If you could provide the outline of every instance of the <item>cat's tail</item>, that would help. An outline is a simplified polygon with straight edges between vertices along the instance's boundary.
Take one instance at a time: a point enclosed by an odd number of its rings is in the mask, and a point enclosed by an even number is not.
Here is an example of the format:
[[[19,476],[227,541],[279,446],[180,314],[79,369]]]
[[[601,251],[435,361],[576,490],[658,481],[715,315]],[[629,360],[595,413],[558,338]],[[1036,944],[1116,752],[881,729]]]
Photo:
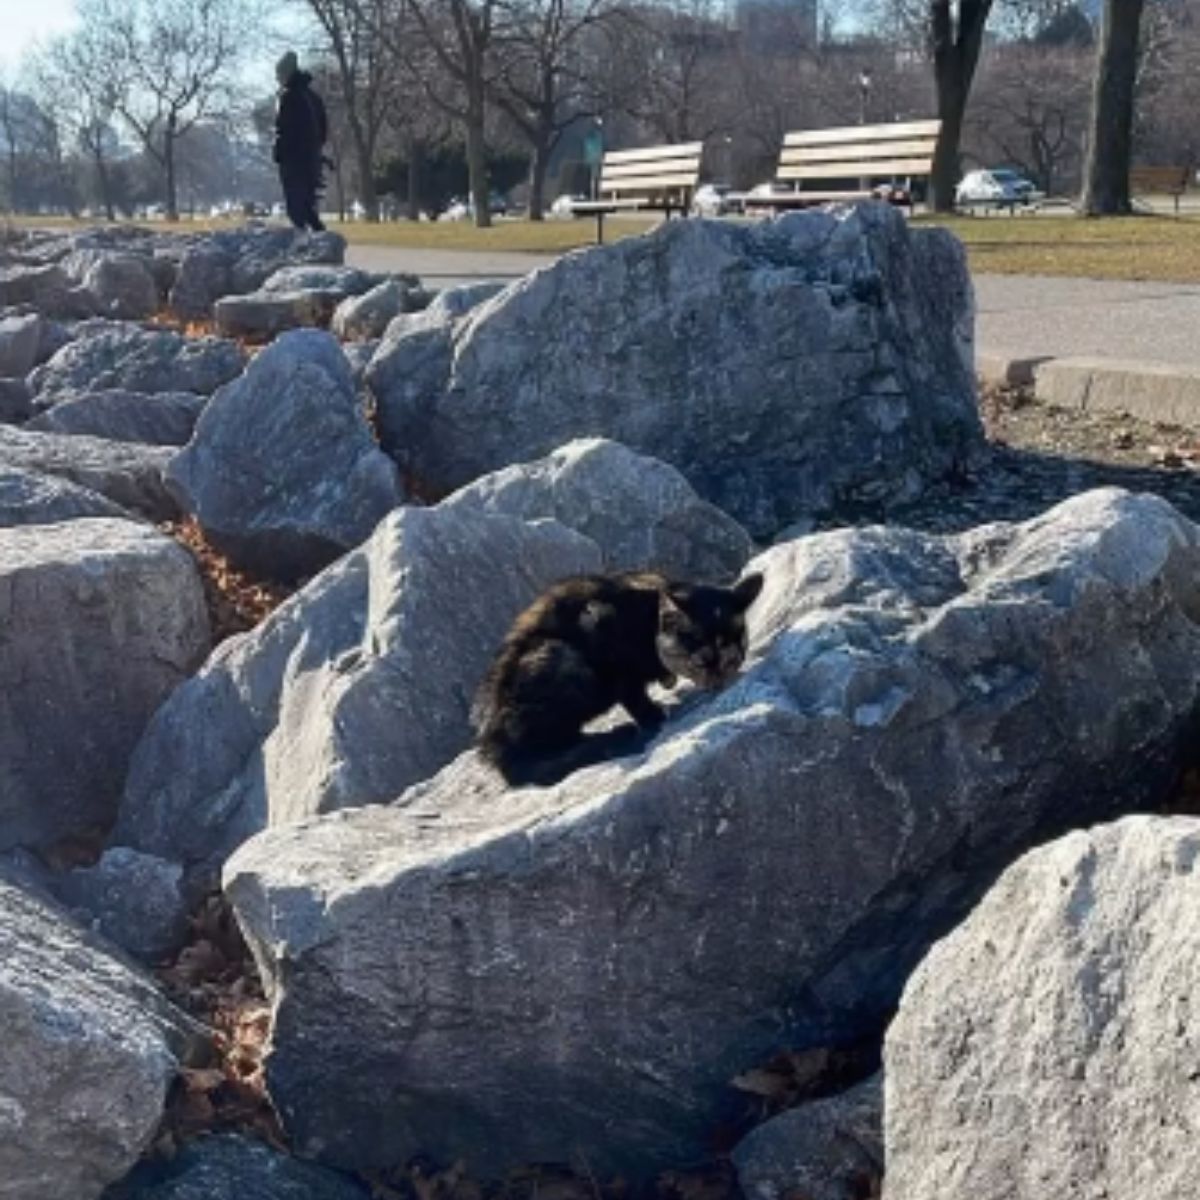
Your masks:
[[[485,730],[479,740],[480,753],[501,775],[510,786],[551,786],[560,782],[575,771],[613,759],[641,752],[653,734],[629,723],[611,730],[584,736],[570,746],[556,751],[536,750],[506,738],[499,729]]]

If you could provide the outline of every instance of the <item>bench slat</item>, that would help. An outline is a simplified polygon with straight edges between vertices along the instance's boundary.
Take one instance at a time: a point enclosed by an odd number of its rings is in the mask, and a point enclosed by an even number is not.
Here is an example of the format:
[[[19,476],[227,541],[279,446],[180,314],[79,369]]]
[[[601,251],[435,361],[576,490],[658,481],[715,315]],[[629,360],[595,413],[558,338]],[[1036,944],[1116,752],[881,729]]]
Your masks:
[[[656,146],[630,150],[606,152],[603,157],[603,166],[641,161],[656,162],[664,159],[694,157],[699,159],[703,150],[703,142],[692,142],[679,144]]]
[[[900,138],[923,137],[937,137],[942,123],[936,119],[919,121],[869,126],[856,126],[811,130],[795,131],[785,134],[784,143],[785,147],[810,146],[834,143],[847,145],[864,142],[894,140]]]
[[[660,189],[680,188],[693,189],[696,184],[696,173],[665,174],[654,176],[641,176],[626,180],[601,179],[598,190],[602,192],[633,192]]]
[[[833,145],[818,147],[786,147],[781,151],[780,160],[781,165],[796,165],[802,163],[814,163],[835,159],[842,162],[860,158],[863,162],[875,159],[916,156],[921,156],[932,159],[935,148],[935,139],[912,139],[903,141],[870,143],[860,146]]]
[[[676,175],[685,174],[694,179],[698,174],[700,167],[699,157],[691,160],[668,161],[657,163],[635,164],[625,164],[614,166],[603,165],[601,172],[601,180],[620,180],[625,181],[664,175]]]
[[[927,175],[931,169],[931,159],[927,157],[889,159],[867,162],[859,161],[796,165],[781,165],[777,173],[778,178],[784,180],[847,178],[858,176],[903,175]]]

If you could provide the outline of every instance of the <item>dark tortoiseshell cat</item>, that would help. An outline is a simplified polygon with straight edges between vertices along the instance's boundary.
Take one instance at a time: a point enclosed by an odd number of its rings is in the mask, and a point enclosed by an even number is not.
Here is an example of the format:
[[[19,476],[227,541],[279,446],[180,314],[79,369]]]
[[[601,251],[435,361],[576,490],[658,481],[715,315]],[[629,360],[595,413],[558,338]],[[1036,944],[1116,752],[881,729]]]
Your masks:
[[[761,591],[763,576],[754,573],[730,588],[672,582],[657,574],[643,572],[609,576],[585,576],[565,580],[550,588],[517,618],[479,690],[474,711],[481,753],[512,784],[553,784],[578,768],[636,750],[660,727],[665,714],[645,691],[653,681],[670,687],[682,676],[705,688],[720,688],[738,672],[746,652],[745,612]],[[582,727],[617,704],[622,705],[637,724],[585,737]]]

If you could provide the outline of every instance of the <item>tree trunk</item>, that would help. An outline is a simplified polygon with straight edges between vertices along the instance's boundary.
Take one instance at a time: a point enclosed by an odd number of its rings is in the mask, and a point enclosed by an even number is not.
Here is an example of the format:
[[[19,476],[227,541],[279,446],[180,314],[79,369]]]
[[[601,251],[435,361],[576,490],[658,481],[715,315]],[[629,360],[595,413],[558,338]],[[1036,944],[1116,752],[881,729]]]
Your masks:
[[[408,147],[407,213],[409,220],[419,221],[421,212],[420,195],[423,184],[424,147],[422,140],[410,135]]]
[[[959,149],[967,104],[993,0],[958,0],[956,20],[951,0],[932,0],[930,7],[930,29],[934,63],[938,116],[942,123],[933,159],[930,182],[930,206],[937,212],[953,212],[955,187],[959,178]]]
[[[544,220],[546,179],[549,164],[550,150],[545,138],[540,136],[533,146],[533,151],[529,184],[530,188],[529,195],[528,216],[530,221],[540,221]]]
[[[365,210],[365,219],[370,222],[377,222],[379,218],[379,202],[374,179],[374,156],[373,149],[359,121],[351,121],[355,153],[359,200]]]
[[[485,228],[491,226],[491,219],[486,161],[484,84],[481,76],[473,73],[467,82],[468,90],[468,109],[466,119],[466,150],[469,178],[469,185],[476,227]]]
[[[168,116],[163,143],[166,190],[167,219],[175,223],[179,219],[178,212],[176,170],[175,154],[176,146],[176,115],[172,113]]]
[[[1139,36],[1144,0],[1105,0],[1101,37],[1097,58],[1093,97],[1092,119],[1082,205],[1084,213],[1091,216],[1129,214],[1132,210],[1129,188],[1135,84],[1137,73]]]
[[[98,182],[100,187],[101,198],[106,214],[106,218],[110,223],[116,220],[115,208],[112,195],[112,185],[102,149],[97,149],[94,154]]]

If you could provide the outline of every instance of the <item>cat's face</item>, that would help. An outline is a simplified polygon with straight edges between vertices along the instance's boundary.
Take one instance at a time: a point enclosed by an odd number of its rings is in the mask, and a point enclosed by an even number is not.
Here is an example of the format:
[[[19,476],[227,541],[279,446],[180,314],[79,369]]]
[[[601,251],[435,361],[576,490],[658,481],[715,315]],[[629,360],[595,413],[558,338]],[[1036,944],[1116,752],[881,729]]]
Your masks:
[[[732,588],[675,585],[661,595],[656,645],[659,658],[666,670],[675,675],[688,679],[703,688],[720,688],[737,674],[745,658],[747,643],[745,613],[762,589],[762,574],[752,574]]]

